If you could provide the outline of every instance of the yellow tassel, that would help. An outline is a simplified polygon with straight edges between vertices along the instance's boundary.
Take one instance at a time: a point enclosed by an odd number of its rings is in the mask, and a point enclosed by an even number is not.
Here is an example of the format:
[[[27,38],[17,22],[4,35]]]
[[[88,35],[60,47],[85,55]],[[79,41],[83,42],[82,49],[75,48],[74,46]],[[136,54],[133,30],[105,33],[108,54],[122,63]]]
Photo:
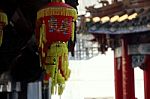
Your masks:
[[[55,88],[54,82],[50,83],[52,84],[51,87],[51,94],[54,94],[54,86]]]
[[[56,87],[57,83],[57,79],[58,67],[58,62],[57,47],[57,43],[53,43],[53,45],[52,43],[49,49],[48,49],[46,58],[45,63],[46,63],[45,67],[46,69],[46,73],[50,74],[50,76],[52,80],[52,88],[51,89],[52,93],[56,93],[55,92],[57,88]]]
[[[62,95],[63,91],[64,91],[65,85],[63,84],[59,84],[58,87],[58,95]]]
[[[72,23],[72,31],[71,40],[74,41],[74,31],[75,33],[74,29],[75,31],[75,25],[73,21]]]
[[[71,72],[68,65],[68,52],[67,43],[63,42],[56,42],[52,44],[51,45],[49,49],[48,49],[46,58],[45,63],[46,63],[45,66],[46,72],[48,75],[49,73],[52,80],[52,84],[51,91],[52,94],[56,94],[58,92],[59,95],[62,95],[63,91],[65,87],[65,81],[68,80],[69,77]],[[59,69],[60,69],[58,66],[60,65],[59,62],[59,60],[60,62],[59,57],[61,57],[63,58],[60,58],[62,63],[61,64],[63,65],[61,65],[61,69],[64,73],[64,76],[66,77],[61,76],[63,75],[61,74]]]
[[[8,21],[7,16],[4,12],[0,12],[0,46],[1,46],[3,38],[3,27],[8,24]]]
[[[63,63],[62,68],[64,75],[66,74],[66,64],[67,58],[68,58],[66,54],[68,54],[67,43],[64,43],[63,46],[63,57],[62,55],[63,59],[63,61],[62,65]]]
[[[41,51],[42,57],[46,57],[45,56],[46,53],[42,50],[44,49],[44,45],[46,42],[46,28],[44,23],[43,23],[40,28],[40,32],[39,43],[39,48],[41,48]]]
[[[58,63],[57,63],[55,72],[54,81],[55,86],[57,83],[58,74],[57,76],[58,70]]]
[[[50,76],[52,79],[53,80],[55,75],[56,65],[47,65],[45,66],[46,70],[46,73],[49,74],[50,74]]]
[[[46,41],[46,27],[44,22],[41,27],[42,31],[41,29],[42,42],[46,43],[47,39]]]
[[[57,52],[58,56],[62,56],[63,50],[62,49],[63,43],[59,42],[57,42]]]
[[[44,33],[42,25],[40,28],[40,32],[39,43],[39,47],[42,47],[43,35],[43,31]]]
[[[70,76],[71,72],[71,71],[68,67],[66,77],[66,82]]]
[[[1,46],[3,38],[3,30],[0,30],[0,46]]]
[[[0,12],[0,22],[4,23],[4,25],[7,25],[8,23],[7,15],[3,12]]]
[[[65,80],[63,76],[62,77],[61,73],[57,73],[57,83],[60,84],[65,84]]]
[[[49,56],[53,56],[57,57],[57,44],[56,43],[52,43],[50,46],[50,48],[47,54]]]

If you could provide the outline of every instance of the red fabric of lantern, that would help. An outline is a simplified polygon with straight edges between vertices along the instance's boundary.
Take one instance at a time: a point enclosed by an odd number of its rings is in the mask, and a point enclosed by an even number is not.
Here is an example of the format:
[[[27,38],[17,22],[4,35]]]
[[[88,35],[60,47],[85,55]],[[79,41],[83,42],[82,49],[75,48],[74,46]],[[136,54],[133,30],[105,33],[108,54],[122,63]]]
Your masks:
[[[56,16],[47,16],[42,19],[44,20],[46,27],[45,26],[46,30],[46,38],[47,42],[51,42],[49,43],[59,41],[64,41],[64,42],[68,41],[71,36],[72,30],[72,23],[73,17],[69,16],[60,16],[56,15],[58,16],[54,15]]]
[[[75,9],[69,5],[61,2],[52,2],[50,3],[46,6],[38,11],[37,16],[37,23],[40,19],[40,22],[38,23],[45,24],[45,27],[46,43],[51,44],[53,42],[60,41],[67,42],[70,38],[72,33],[73,25],[74,24],[73,21],[76,20],[77,16],[77,13]],[[39,33],[36,33],[36,34],[39,39]]]

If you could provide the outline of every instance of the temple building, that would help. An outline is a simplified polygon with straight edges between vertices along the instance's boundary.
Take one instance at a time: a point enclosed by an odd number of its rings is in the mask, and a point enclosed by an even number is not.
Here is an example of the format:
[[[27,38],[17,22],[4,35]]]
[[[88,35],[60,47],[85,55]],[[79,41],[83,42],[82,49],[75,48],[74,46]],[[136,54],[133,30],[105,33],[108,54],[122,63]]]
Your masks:
[[[84,16],[84,21],[87,28],[86,29],[87,32],[93,34],[95,38],[91,41],[100,43],[99,44],[99,51],[103,54],[106,52],[108,48],[112,48],[113,51],[114,49],[114,62],[115,68],[114,66],[115,78],[115,99],[135,99],[134,77],[134,68],[137,67],[144,71],[144,91],[145,99],[150,99],[150,93],[149,95],[150,89],[150,84],[149,86],[150,80],[150,55],[149,57],[150,51],[150,37],[149,39],[150,33],[150,1],[148,0],[112,0],[112,3],[110,4],[105,0],[100,0],[99,3],[102,4],[102,7],[96,8],[93,6],[86,7],[87,15]]]

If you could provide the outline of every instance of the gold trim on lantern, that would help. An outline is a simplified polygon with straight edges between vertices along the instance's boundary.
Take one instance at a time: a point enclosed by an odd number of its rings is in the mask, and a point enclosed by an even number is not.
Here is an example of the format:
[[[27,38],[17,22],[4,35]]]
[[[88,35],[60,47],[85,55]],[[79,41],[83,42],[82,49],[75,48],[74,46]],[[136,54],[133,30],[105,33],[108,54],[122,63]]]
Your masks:
[[[70,16],[74,17],[74,20],[78,19],[77,18],[77,12],[74,8],[70,8],[58,7],[60,8],[56,7],[47,7],[49,8],[42,9],[37,12],[37,19],[39,19],[45,16],[58,15],[66,16]]]

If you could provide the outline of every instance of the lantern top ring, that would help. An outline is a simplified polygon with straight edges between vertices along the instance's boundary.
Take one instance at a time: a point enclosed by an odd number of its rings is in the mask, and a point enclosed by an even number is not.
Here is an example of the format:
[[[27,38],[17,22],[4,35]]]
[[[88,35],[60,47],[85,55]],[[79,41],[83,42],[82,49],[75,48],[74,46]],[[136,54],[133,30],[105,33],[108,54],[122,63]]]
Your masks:
[[[60,2],[52,2],[50,3],[45,7],[41,9],[37,12],[37,19],[44,18],[42,17],[49,16],[56,16],[54,15],[61,16],[69,16],[73,17],[74,20],[78,19],[77,18],[77,13],[76,9],[75,9],[67,4]]]

